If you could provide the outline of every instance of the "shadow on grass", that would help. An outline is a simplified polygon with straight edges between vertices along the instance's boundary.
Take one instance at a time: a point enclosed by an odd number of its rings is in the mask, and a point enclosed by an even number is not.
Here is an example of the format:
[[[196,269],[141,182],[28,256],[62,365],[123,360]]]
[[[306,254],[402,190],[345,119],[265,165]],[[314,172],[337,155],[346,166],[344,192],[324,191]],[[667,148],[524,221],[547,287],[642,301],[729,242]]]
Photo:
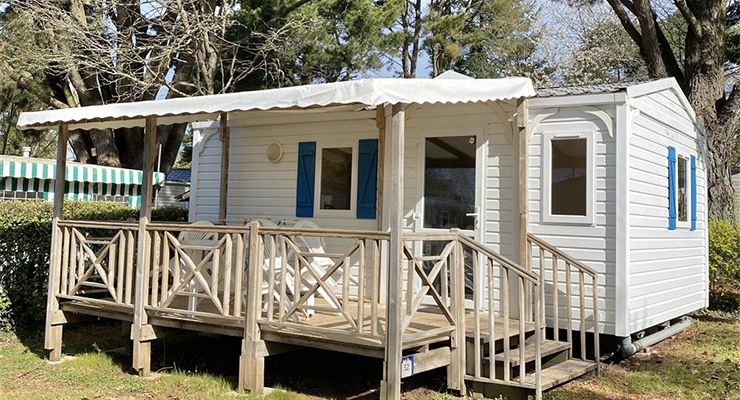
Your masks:
[[[265,387],[276,387],[310,396],[337,399],[378,399],[383,361],[379,359],[314,349],[305,349],[267,357],[265,364]],[[152,370],[164,373],[175,371],[188,374],[218,376],[237,389],[239,358],[241,351],[241,338],[204,334],[188,331],[179,331],[165,338],[152,343]],[[93,322],[66,325],[63,334],[63,354],[73,356],[89,353],[106,353],[122,371],[131,373],[131,355],[117,350],[130,347],[130,341],[122,335],[122,323],[117,321],[102,320]],[[446,369],[439,369],[404,379],[404,393],[421,388],[436,392],[445,390]],[[22,344],[40,358],[48,358],[48,354],[43,348],[43,329],[26,329],[15,332]]]

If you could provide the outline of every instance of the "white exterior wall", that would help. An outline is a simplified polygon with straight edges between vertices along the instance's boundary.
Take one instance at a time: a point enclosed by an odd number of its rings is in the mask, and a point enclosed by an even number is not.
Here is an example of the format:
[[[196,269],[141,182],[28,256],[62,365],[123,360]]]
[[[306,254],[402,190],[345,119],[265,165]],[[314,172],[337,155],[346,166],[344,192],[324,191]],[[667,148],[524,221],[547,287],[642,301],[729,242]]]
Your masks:
[[[616,229],[616,140],[609,135],[606,125],[601,119],[584,112],[581,106],[562,106],[557,109],[557,114],[547,117],[534,128],[529,143],[529,192],[529,226],[530,232],[594,269],[598,272],[599,319],[602,323],[601,333],[615,335],[616,297],[616,265],[615,261]],[[551,223],[543,221],[541,213],[543,209],[544,140],[543,133],[556,133],[592,132],[595,146],[594,225]],[[558,277],[560,327],[567,327],[565,269],[561,262]],[[578,309],[579,297],[578,274],[572,274],[573,329],[580,329]],[[547,315],[552,316],[552,262],[548,259],[546,263],[545,283]],[[590,278],[586,278],[586,319],[592,320],[592,311]],[[529,122],[543,118],[538,114],[551,113],[555,108],[529,108]],[[612,104],[600,106],[612,119],[616,119],[616,107]],[[539,273],[539,261],[535,257],[532,268]]]
[[[631,98],[628,104],[635,110],[631,130],[629,156],[629,257],[629,291],[628,305],[630,334],[704,307],[708,300],[706,208],[707,200],[706,177],[702,138],[690,116],[675,94],[668,89],[657,92]],[[668,230],[668,146],[676,147],[677,155],[697,156],[697,225],[695,231],[680,226],[675,230]]]
[[[229,194],[227,206],[227,220],[233,223],[249,219],[296,220],[297,163],[299,142],[316,141],[318,145],[339,143],[340,140],[356,144],[361,139],[378,138],[378,130],[375,124],[375,111],[359,112],[338,112],[303,114],[269,113],[245,113],[228,115],[231,129],[229,184]],[[190,221],[206,220],[216,222],[218,218],[221,143],[218,137],[218,124],[211,124],[209,128],[197,127],[195,136]],[[323,228],[354,229],[377,229],[376,219],[358,219],[346,216],[324,216],[309,218]],[[277,163],[270,162],[266,155],[268,145],[273,142],[281,143],[284,149],[283,158]]]

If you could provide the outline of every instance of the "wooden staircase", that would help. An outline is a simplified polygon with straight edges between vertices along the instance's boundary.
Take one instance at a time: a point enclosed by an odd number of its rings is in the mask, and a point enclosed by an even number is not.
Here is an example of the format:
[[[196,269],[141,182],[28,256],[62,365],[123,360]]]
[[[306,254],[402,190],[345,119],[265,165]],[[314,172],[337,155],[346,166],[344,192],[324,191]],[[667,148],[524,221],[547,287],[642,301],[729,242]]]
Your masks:
[[[465,238],[460,239],[462,244],[473,250],[470,262],[474,272],[483,269],[483,276],[489,277],[481,282],[474,279],[473,286],[484,288],[472,292],[472,324],[468,321],[464,358],[466,388],[469,394],[483,395],[487,397],[527,398],[531,396],[540,399],[544,391],[599,369],[599,353],[598,274],[594,270],[531,233],[528,237],[529,258],[523,267],[505,259],[486,246]],[[476,257],[476,252],[484,258],[482,264]],[[592,347],[587,352],[587,340]],[[500,277],[498,282],[491,277]]]
[[[598,364],[592,360],[585,360],[572,357],[571,343],[545,339],[541,344],[540,350],[542,365],[541,378],[542,390],[547,390],[572,380],[596,370]],[[500,385],[508,385],[529,391],[534,390],[536,385],[534,371],[536,358],[535,354],[534,331],[530,329],[524,344],[524,358],[526,374],[522,383],[519,379],[520,353],[522,349],[518,342],[518,334],[512,334],[509,339],[510,349],[507,361],[503,348],[504,344],[504,338],[497,339],[495,345],[494,364],[495,376],[504,377],[508,368],[509,383],[500,382]],[[490,376],[491,358],[489,351],[490,347],[487,340],[481,340],[480,353],[483,359],[481,376]],[[475,345],[472,338],[468,338],[466,345],[466,351],[469,356],[473,354]],[[466,368],[469,375],[474,374],[473,357],[467,357],[468,362]],[[491,384],[494,391],[499,384]]]

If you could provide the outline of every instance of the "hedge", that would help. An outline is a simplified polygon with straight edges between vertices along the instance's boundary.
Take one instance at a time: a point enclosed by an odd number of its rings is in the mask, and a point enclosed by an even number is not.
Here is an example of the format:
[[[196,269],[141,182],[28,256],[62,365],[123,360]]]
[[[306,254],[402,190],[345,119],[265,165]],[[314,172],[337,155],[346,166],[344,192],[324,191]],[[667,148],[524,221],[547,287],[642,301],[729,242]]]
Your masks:
[[[2,201],[0,205],[0,328],[31,326],[44,320],[46,304],[46,289],[51,238],[52,203],[40,201]],[[99,220],[116,221],[137,220],[138,210],[116,203],[66,201],[64,207],[64,218],[78,220]],[[175,207],[165,207],[152,210],[152,220],[186,222],[188,217],[187,209]]]

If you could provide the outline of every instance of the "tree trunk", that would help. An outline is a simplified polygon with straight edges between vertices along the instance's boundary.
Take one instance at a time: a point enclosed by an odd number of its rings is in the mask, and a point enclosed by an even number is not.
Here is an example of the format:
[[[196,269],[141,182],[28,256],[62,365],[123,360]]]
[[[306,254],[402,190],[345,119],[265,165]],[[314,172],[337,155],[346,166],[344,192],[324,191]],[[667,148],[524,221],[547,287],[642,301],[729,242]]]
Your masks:
[[[684,66],[686,80],[685,85],[688,99],[707,131],[707,181],[709,201],[709,217],[728,220],[733,216],[732,204],[733,190],[731,183],[731,163],[734,139],[740,124],[737,115],[737,89],[733,89],[729,99],[725,99],[724,52],[725,17],[726,7],[723,0],[704,0],[688,2],[688,6],[696,20],[696,29],[689,29],[686,38],[686,55]]]
[[[607,0],[616,13],[620,22],[639,48],[642,57],[646,63],[650,76],[656,78],[671,76],[675,77],[704,127],[707,137],[706,159],[709,218],[730,220],[733,215],[733,189],[731,183],[732,155],[735,138],[740,128],[740,90],[736,84],[727,96],[725,87],[726,81],[724,66],[725,58],[726,0],[681,0],[674,3],[688,25],[685,40],[685,57],[682,70],[678,67],[679,63],[670,48],[649,0]],[[627,15],[627,9],[637,17],[639,30],[633,24],[633,20]]]

